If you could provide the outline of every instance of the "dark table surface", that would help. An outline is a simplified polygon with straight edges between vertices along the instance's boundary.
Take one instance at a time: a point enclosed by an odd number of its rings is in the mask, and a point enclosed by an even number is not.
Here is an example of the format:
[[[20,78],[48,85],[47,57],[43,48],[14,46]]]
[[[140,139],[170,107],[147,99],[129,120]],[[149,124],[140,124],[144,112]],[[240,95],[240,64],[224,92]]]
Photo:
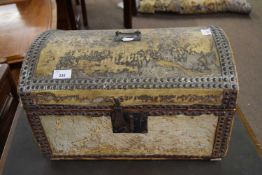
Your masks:
[[[33,139],[31,131],[24,112],[22,109],[14,134],[14,137],[11,143],[3,174],[6,175],[46,175],[44,174],[53,175],[53,174],[60,175],[65,175],[74,174],[79,175],[86,174],[90,175],[95,174],[101,175],[105,174],[124,175],[134,175],[141,174],[145,175],[180,174],[185,174],[190,175],[199,174],[203,175],[208,174],[216,175],[220,174],[227,175],[225,174],[235,175],[255,175],[262,174],[262,160],[257,153],[254,145],[249,137],[247,132],[240,121],[240,120],[236,115],[230,147],[228,152],[228,156],[220,161],[177,161],[173,160],[159,161],[110,161],[106,160],[100,161],[51,161],[43,156],[38,149],[36,144]]]

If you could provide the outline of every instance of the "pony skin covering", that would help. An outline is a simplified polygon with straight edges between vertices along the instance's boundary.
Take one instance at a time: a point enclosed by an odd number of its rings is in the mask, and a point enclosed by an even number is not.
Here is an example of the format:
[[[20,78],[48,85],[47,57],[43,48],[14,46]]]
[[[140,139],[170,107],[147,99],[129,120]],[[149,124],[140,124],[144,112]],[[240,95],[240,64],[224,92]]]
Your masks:
[[[251,5],[246,1],[248,0],[140,0],[139,4],[138,11],[142,13],[168,12],[174,12],[180,14],[189,14],[206,13],[227,12],[245,13],[248,14],[251,12]]]

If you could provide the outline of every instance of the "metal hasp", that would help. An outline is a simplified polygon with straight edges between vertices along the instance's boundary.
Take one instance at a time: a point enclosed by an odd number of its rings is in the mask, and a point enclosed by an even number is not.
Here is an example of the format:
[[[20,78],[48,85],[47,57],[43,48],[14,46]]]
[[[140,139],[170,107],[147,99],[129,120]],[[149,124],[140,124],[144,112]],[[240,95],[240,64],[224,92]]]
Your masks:
[[[141,32],[139,31],[132,32],[126,33],[121,32],[117,31],[115,33],[114,41],[118,42],[122,42],[120,41],[125,42],[136,41],[140,41],[141,39]]]
[[[120,103],[119,99],[114,99],[115,105],[112,113],[111,114],[111,119],[113,131],[113,133],[147,133],[147,122],[148,118],[145,112],[129,112],[124,110]]]

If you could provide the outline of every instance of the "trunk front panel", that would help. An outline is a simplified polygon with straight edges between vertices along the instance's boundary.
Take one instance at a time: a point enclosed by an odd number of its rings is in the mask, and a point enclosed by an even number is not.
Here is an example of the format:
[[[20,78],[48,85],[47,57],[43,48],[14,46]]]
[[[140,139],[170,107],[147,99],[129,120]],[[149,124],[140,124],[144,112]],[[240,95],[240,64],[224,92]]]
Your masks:
[[[148,116],[148,133],[113,133],[112,130],[111,118],[108,116],[95,117],[89,116],[78,116],[40,116],[41,123],[50,145],[53,156],[76,156],[80,155],[91,156],[126,156],[130,155],[134,156],[145,155],[143,156],[158,155],[175,155],[202,156],[211,156],[214,142],[216,129],[218,120],[218,116],[212,115],[188,116],[183,115],[169,116]]]

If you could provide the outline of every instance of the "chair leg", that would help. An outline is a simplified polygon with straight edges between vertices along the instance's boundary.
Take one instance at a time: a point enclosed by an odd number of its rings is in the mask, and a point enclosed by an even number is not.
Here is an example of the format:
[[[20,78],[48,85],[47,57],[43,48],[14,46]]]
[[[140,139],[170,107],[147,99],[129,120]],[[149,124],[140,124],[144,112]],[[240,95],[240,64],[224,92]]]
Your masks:
[[[137,9],[136,4],[136,0],[132,0],[132,15],[135,16],[137,15]]]
[[[86,26],[87,28],[88,24],[87,13],[85,0],[81,0],[81,7],[83,19],[83,23],[85,27]]]
[[[127,28],[132,28],[132,3],[131,1],[133,0],[123,0],[124,8],[123,12],[124,22],[124,27]]]
[[[79,5],[80,4],[79,0],[76,0],[76,5]]]
[[[76,30],[77,29],[75,16],[72,2],[71,0],[66,0],[66,5],[69,17],[71,28],[72,30]]]

